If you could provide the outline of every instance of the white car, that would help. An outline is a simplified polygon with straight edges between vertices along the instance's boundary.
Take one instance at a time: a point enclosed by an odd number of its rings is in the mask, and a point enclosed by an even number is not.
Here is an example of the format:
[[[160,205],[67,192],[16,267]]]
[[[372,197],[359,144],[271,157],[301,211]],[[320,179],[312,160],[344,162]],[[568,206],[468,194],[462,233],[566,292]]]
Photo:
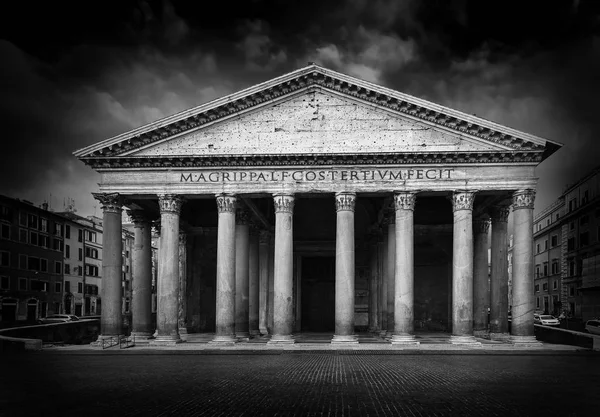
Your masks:
[[[61,323],[65,322],[78,321],[79,319],[78,317],[74,315],[60,314],[55,314],[39,320],[38,322],[41,324]]]
[[[585,330],[591,334],[600,335],[600,319],[591,319],[593,320],[588,320],[585,325]]]
[[[551,315],[535,314],[534,315],[534,324],[537,324],[551,326],[558,326],[560,325],[560,321],[555,317]]]

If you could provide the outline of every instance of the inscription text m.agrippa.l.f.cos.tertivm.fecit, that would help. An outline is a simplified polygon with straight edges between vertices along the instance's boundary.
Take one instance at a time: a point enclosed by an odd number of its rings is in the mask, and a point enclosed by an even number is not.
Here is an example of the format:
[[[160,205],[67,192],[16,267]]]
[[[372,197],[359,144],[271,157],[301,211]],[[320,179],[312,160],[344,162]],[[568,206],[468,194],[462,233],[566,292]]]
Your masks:
[[[386,169],[364,170],[345,170],[341,169],[321,170],[281,170],[277,171],[245,170],[234,170],[190,172],[180,174],[180,183],[195,183],[256,182],[295,182],[300,181],[304,182],[355,181],[381,181],[434,180],[449,180],[453,179],[454,168],[432,168],[430,169]]]

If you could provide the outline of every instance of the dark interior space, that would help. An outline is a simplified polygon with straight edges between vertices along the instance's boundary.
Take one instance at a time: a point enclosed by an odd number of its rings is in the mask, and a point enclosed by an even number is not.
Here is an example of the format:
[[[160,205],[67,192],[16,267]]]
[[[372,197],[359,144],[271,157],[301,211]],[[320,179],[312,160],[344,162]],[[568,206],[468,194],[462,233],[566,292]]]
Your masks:
[[[333,332],[335,329],[335,257],[326,256],[328,257],[302,257],[302,264],[301,289],[301,331],[322,332]]]

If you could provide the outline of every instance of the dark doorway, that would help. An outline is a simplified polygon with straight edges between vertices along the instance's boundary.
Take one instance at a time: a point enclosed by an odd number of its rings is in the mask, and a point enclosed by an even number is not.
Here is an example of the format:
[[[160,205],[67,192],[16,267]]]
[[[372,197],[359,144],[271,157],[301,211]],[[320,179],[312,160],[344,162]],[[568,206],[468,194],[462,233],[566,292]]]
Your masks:
[[[85,296],[84,303],[84,313],[86,316],[90,315],[91,309],[91,302],[90,298],[86,297]]]
[[[82,316],[82,305],[80,304],[76,304],[75,307],[75,315],[78,316]]]
[[[38,305],[37,300],[29,300],[27,303],[27,321],[32,322],[36,321],[37,317],[37,307]]]
[[[311,332],[333,332],[335,329],[335,257],[302,257],[302,264],[301,291],[301,330]]]

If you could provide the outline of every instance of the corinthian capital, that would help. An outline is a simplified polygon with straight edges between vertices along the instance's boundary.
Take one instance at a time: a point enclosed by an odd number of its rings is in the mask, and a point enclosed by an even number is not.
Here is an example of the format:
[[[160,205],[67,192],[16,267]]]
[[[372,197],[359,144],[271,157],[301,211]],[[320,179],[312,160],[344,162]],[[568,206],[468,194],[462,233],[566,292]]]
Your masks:
[[[261,230],[259,234],[259,243],[262,244],[269,244],[271,237],[271,236],[270,232],[265,230]]]
[[[134,228],[141,228],[150,223],[150,219],[145,211],[137,209],[133,209],[135,210],[127,210],[127,214],[131,220],[134,226]]]
[[[218,211],[218,213],[235,213],[237,206],[237,199],[234,195],[224,194],[216,195],[216,199]]]
[[[490,223],[489,219],[484,217],[479,217],[474,219],[473,220],[473,233],[476,234],[480,233],[483,234],[487,234],[489,229]]]
[[[356,194],[352,192],[339,192],[335,194],[336,211],[350,211],[354,212],[356,199]]]
[[[516,191],[513,195],[513,210],[522,209],[533,209],[534,207],[535,194],[535,190],[528,189],[524,190],[520,190]]]
[[[274,197],[274,205],[276,213],[293,213],[294,203],[294,196],[289,194],[275,194]]]
[[[396,193],[394,196],[395,210],[410,210],[414,211],[416,200],[416,194],[411,192],[406,193],[405,192],[401,193]]]
[[[249,225],[250,223],[250,218],[249,214],[247,210],[238,208],[236,212],[236,225]]]
[[[164,213],[170,213],[179,214],[181,210],[181,207],[183,203],[183,199],[181,196],[173,194],[162,194],[158,196],[159,202],[159,206],[161,214]]]
[[[475,194],[474,192],[454,192],[451,198],[453,208],[453,212],[461,210],[472,210]]]
[[[92,193],[93,197],[101,203],[101,207],[104,212],[122,214],[123,197],[117,193]]]
[[[508,206],[494,206],[489,210],[489,214],[491,218],[492,223],[505,223],[508,221],[508,217],[510,212],[510,207]]]

